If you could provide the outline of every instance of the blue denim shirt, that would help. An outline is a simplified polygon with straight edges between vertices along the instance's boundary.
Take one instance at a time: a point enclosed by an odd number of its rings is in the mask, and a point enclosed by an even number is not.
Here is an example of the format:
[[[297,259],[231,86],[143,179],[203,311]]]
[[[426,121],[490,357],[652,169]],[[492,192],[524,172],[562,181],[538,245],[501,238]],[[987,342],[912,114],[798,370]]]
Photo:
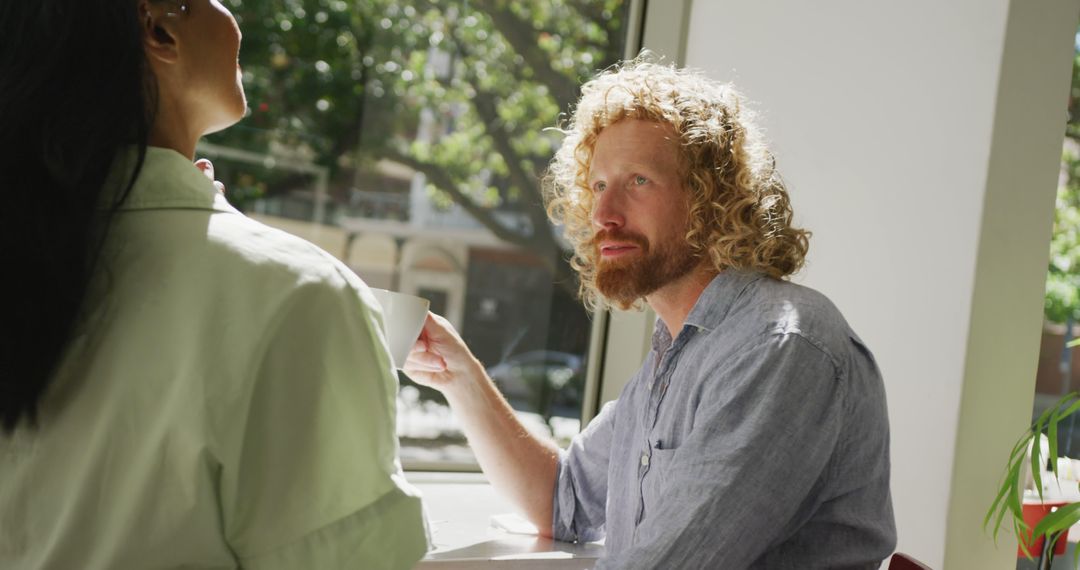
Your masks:
[[[717,276],[703,292],[674,340],[658,319],[649,356],[616,402],[609,403],[559,458],[552,527],[559,540],[595,540],[606,536],[606,556],[595,568],[766,568],[771,569],[876,568],[895,548],[895,528],[889,488],[889,431],[883,382],[872,356],[828,298],[809,288],[749,272],[726,271]]]

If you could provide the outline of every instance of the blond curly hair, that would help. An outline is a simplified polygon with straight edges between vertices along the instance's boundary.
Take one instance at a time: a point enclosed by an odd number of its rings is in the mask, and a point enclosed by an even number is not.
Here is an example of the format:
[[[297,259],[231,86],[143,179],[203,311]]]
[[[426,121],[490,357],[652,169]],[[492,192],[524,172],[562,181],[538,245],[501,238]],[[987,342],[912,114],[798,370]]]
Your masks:
[[[597,138],[604,128],[624,119],[637,119],[669,124],[680,139],[680,177],[690,198],[687,243],[693,256],[708,256],[716,272],[729,268],[756,270],[781,279],[798,271],[804,264],[810,233],[792,225],[793,214],[785,185],[776,170],[774,160],[739,93],[729,85],[716,83],[698,72],[651,62],[649,53],[609,69],[583,85],[581,97],[563,133],[566,138],[552,160],[544,180],[548,215],[555,224],[565,226],[564,235],[575,251],[570,264],[579,273],[581,299],[593,310],[607,304],[595,285],[599,255],[591,239],[595,233],[591,221],[593,198],[587,179]]]

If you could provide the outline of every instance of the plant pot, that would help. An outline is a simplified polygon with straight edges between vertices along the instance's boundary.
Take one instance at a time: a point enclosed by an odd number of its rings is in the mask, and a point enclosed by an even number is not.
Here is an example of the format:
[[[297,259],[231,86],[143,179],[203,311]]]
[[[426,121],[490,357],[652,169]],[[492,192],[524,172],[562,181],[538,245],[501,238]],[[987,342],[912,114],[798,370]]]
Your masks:
[[[1058,507],[1069,504],[1064,501],[1050,501],[1044,502],[1025,503],[1022,505],[1024,522],[1029,528],[1025,542],[1032,556],[1038,557],[1043,548],[1045,537],[1039,536],[1032,544],[1031,539],[1032,529],[1048,514]],[[1054,545],[1054,556],[1064,555],[1067,545],[1068,528],[1058,538]],[[1018,546],[1018,557],[1025,557],[1023,548]]]

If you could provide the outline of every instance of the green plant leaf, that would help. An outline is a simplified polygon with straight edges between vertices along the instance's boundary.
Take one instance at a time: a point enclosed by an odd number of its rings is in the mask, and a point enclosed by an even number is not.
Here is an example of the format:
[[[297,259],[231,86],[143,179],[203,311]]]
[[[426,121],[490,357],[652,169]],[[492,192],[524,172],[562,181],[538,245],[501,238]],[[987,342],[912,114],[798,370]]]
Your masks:
[[[1018,539],[1018,544],[1022,552],[1029,560],[1034,558],[1027,545],[1027,530],[1021,519],[1020,520],[1014,519],[1014,530]]]
[[[1060,419],[1063,419],[1067,417],[1080,410],[1080,393],[1073,392],[1062,399],[1077,399],[1077,401],[1073,402],[1066,410],[1059,415]]]
[[[1016,462],[1009,474],[1010,486],[1010,491],[1007,496],[1006,507],[1013,515],[1013,520],[1019,524],[1019,528],[1015,531],[1019,538],[1022,532],[1026,532],[1028,529],[1023,517],[1022,504],[1022,489],[1020,488],[1019,475],[1024,463],[1022,460]]]
[[[1080,503],[1072,503],[1058,508],[1053,512],[1049,513],[1038,522],[1032,532],[1033,542],[1035,537],[1048,536],[1053,533],[1058,533],[1065,530],[1080,521]]]
[[[1042,465],[1051,462],[1051,470],[1057,477],[1058,439],[1058,425],[1060,421],[1080,411],[1080,394],[1073,392],[1063,397],[1039,416],[1017,441],[1010,451],[1004,477],[983,522],[984,530],[991,528],[995,543],[1007,513],[1011,515],[1011,526],[1018,540],[1021,552],[1029,558],[1034,558],[1026,542],[1029,536],[1037,537],[1060,531],[1080,521],[1080,502],[1060,508],[1043,519],[1033,530],[1023,521],[1023,482],[1021,478],[1025,465],[1030,465],[1038,494],[1042,498]],[[1045,429],[1048,442],[1048,452],[1044,456],[1038,444]],[[1025,457],[1030,447],[1031,451],[1030,461]]]
[[[1012,492],[1015,496],[1016,490],[1014,485],[1008,485],[1008,477],[1006,483],[1002,487],[991,509],[987,514],[986,520],[984,520],[984,529],[991,516],[997,511],[993,529],[993,539],[996,544],[998,534],[1000,530],[1002,521],[1006,514],[1010,512],[1010,503],[1006,494]],[[1022,465],[1022,461],[1016,465]]]
[[[1030,427],[1017,442],[1010,454],[1009,464],[1026,454],[1028,445],[1029,445],[1031,438],[1031,431]]]
[[[1056,413],[1059,407],[1055,406],[1055,413],[1052,414],[1048,425],[1048,455],[1047,459],[1051,466],[1051,470],[1057,480],[1058,477],[1057,459],[1057,430],[1060,416]]]
[[[1070,393],[1060,399],[1052,406],[1041,414],[1032,427],[1031,462],[1033,480],[1041,501],[1043,497],[1042,484],[1042,464],[1040,437],[1045,427],[1049,425],[1056,430],[1056,425],[1060,419],[1058,412],[1069,400],[1075,397],[1076,393]],[[1056,445],[1051,452],[1051,456],[1055,458],[1052,462],[1052,470],[1056,475]]]
[[[1040,499],[1043,500],[1042,483],[1042,465],[1040,462],[1041,447],[1040,443],[1042,424],[1040,423],[1034,431],[1031,449],[1031,455],[1030,464],[1032,471],[1032,475],[1035,487]]]
[[[994,537],[996,541],[997,530],[1000,525],[1001,515],[1008,510],[1004,501],[1006,495],[1012,487],[1009,483],[1008,471],[995,498],[984,519],[983,525],[984,531],[987,530],[989,523],[997,512],[998,517],[994,527]]]
[[[998,517],[994,527],[994,535],[995,539],[1000,526],[1000,522],[1005,512],[1012,510],[1012,503],[1019,505],[1019,499],[1021,492],[1019,485],[1019,473],[1024,464],[1023,457],[1018,457],[1013,460],[1007,466],[999,491],[992,504],[984,520],[984,528],[997,511]]]

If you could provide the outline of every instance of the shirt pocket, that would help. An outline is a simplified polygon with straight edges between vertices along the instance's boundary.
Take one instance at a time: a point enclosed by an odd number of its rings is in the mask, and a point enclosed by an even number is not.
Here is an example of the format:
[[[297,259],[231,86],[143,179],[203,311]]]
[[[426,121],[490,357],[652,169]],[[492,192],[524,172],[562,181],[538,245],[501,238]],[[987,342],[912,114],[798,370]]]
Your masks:
[[[670,492],[670,485],[675,478],[673,470],[677,464],[678,449],[665,449],[654,446],[648,459],[647,470],[643,476],[641,485],[642,507],[639,522],[643,521],[649,516],[656,513],[662,505],[666,493]]]

